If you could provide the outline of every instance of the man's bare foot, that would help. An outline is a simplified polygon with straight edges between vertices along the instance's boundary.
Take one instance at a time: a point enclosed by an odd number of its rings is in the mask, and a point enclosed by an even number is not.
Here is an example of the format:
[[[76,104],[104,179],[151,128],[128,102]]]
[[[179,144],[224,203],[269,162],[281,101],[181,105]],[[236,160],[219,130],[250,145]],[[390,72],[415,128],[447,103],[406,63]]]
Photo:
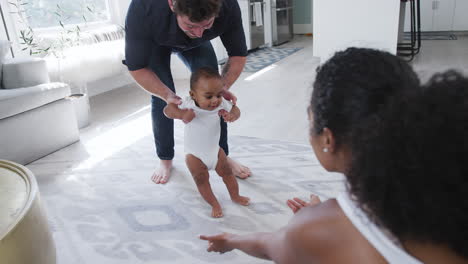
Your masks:
[[[218,218],[223,217],[223,214],[221,206],[219,204],[212,207],[212,217],[214,218]]]
[[[250,198],[243,196],[238,195],[240,196],[233,198],[231,198],[234,202],[245,206],[249,205],[250,202]]]
[[[227,157],[227,161],[231,168],[234,175],[239,178],[244,179],[245,179],[251,175],[251,172],[249,168],[241,164],[234,160],[229,157]]]
[[[155,171],[151,178],[154,183],[159,184],[164,184],[168,182],[171,173],[172,167],[172,160],[160,160],[160,164],[159,168]]]

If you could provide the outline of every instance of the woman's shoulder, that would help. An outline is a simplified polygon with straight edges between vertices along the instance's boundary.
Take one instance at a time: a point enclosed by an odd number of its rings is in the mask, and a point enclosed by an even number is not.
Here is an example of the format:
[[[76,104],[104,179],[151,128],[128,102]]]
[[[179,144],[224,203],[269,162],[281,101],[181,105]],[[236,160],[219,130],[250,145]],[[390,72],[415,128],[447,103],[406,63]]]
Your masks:
[[[293,218],[289,223],[286,229],[285,239],[297,249],[298,254],[303,255],[303,258],[315,259],[323,261],[335,260],[330,263],[340,263],[340,261],[348,262],[353,259],[358,259],[364,261],[372,260],[372,263],[379,263],[380,256],[348,219],[335,199],[330,199],[317,205],[302,208]],[[340,253],[338,257],[336,253],[338,249]]]
[[[327,230],[327,232],[333,232],[338,228],[342,228],[343,223],[345,216],[339,205],[335,199],[330,199],[313,206],[308,206],[303,208],[298,212],[294,216],[289,223],[292,232],[296,231],[298,235],[305,235],[305,233],[313,233],[317,232],[316,236],[317,235],[323,234],[324,230]]]
[[[303,246],[307,246],[309,250],[310,250],[318,246],[321,247],[328,244],[332,247],[336,236],[340,234],[342,229],[347,228],[343,224],[345,219],[342,217],[345,217],[335,199],[330,199],[313,206],[308,206],[303,208],[297,212],[288,224],[286,233],[288,239],[290,239],[294,242],[299,243]],[[321,243],[315,243],[319,241]]]

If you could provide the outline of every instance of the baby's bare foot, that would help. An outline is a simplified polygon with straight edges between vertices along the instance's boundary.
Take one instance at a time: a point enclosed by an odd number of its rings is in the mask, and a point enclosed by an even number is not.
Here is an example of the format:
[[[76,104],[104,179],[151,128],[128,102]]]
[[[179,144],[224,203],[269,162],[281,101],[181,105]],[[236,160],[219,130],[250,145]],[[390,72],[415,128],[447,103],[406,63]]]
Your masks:
[[[218,218],[223,217],[223,214],[222,209],[220,205],[217,205],[212,207],[212,217],[214,218]]]
[[[249,205],[250,198],[243,196],[236,196],[238,197],[231,198],[234,202],[245,206]]]

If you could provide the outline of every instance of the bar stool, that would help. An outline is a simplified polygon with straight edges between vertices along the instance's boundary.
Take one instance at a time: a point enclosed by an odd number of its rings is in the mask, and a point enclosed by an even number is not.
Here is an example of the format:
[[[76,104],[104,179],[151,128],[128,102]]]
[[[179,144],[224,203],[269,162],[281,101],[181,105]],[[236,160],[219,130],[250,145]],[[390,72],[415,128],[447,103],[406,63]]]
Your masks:
[[[410,8],[410,41],[401,40],[397,45],[397,55],[404,57],[410,62],[419,52],[421,47],[421,32],[420,9],[420,0],[401,0],[401,4],[406,4],[408,1]]]

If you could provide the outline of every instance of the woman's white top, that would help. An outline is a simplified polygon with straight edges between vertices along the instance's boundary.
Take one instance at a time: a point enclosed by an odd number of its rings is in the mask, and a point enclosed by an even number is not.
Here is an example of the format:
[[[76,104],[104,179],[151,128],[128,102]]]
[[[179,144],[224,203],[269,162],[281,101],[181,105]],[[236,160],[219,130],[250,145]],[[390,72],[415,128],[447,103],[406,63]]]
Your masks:
[[[347,193],[343,193],[338,196],[337,201],[343,211],[348,218],[358,230],[369,242],[384,258],[388,263],[395,264],[422,264],[422,262],[410,255],[399,246],[399,242],[388,233],[384,232],[381,228],[377,227],[359,207],[357,207],[354,201],[352,201]]]

